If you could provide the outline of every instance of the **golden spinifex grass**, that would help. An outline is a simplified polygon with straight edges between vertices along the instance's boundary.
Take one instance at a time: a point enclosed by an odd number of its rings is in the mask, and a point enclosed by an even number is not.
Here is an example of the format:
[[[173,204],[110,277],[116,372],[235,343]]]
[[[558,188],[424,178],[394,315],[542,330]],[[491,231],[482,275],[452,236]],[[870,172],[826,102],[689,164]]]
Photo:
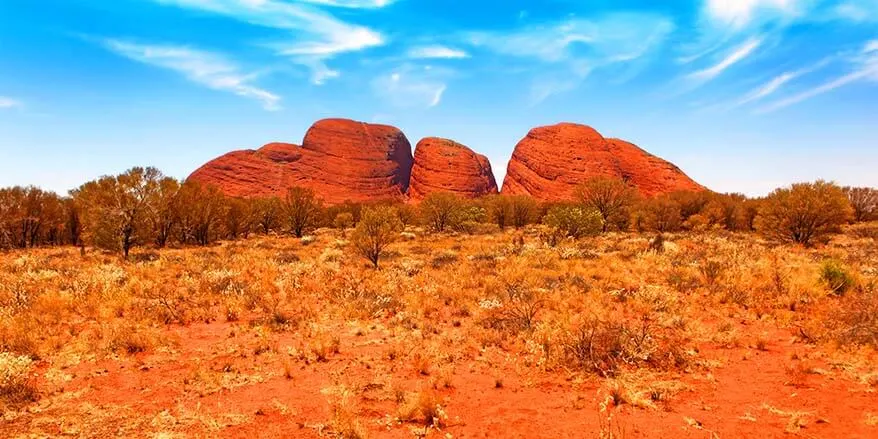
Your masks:
[[[540,382],[558,376],[572,395],[586,381],[614,403],[652,411],[672,406],[682,392],[692,392],[694,378],[706,380],[724,360],[702,353],[710,349],[746,349],[746,355],[768,355],[776,348],[768,335],[780,332],[793,341],[795,358],[786,351],[780,380],[797,389],[820,377],[804,355],[835,364],[865,391],[874,391],[876,367],[867,361],[878,344],[878,248],[866,225],[854,227],[819,249],[771,245],[752,235],[718,232],[667,235],[657,246],[650,234],[613,233],[545,246],[540,225],[524,230],[473,235],[428,233],[411,228],[384,249],[378,270],[337,230],[321,229],[306,238],[255,237],[205,248],[134,250],[127,262],[112,254],[64,247],[0,253],[0,403],[8,432],[50,434],[70,422],[99,427],[125,422],[126,428],[152,432],[214,433],[256,421],[249,412],[278,411],[302,418],[299,428],[354,437],[401,429],[422,432],[465,427],[467,417],[478,413],[454,413],[455,398],[472,384],[460,376],[484,373],[484,391],[506,391],[511,385],[538,388]],[[89,383],[99,377],[126,377],[125,373],[160,374],[158,383],[144,378],[139,392],[165,391],[172,395],[161,407],[141,407],[135,392],[106,405]],[[284,392],[301,392],[325,405],[314,413],[279,401]],[[227,399],[223,410],[198,412],[190,402],[219,395]],[[97,403],[107,416],[85,418],[82,406]],[[832,281],[841,276],[845,281],[844,292]],[[826,278],[826,263],[831,260],[832,278]]]

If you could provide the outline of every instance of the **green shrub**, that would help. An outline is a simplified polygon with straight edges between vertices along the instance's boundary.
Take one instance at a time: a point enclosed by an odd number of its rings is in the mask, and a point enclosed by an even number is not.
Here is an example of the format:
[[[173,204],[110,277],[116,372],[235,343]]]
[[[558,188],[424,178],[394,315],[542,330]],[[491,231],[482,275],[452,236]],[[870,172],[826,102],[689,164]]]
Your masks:
[[[587,236],[591,236],[599,234],[603,227],[603,220],[598,212],[591,209],[575,206],[554,206],[549,210],[544,219],[544,223],[553,230],[560,232],[567,236],[575,239]]]
[[[830,290],[833,294],[842,295],[847,292],[855,286],[856,282],[855,278],[851,275],[846,267],[838,261],[832,260],[828,260],[823,263],[821,270],[821,280]]]

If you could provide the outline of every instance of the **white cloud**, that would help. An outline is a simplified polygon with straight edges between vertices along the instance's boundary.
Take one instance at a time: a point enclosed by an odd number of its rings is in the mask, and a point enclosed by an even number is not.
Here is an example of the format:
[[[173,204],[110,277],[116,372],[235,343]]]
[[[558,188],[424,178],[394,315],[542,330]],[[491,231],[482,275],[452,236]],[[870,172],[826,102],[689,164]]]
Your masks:
[[[833,91],[840,88],[863,81],[874,81],[878,82],[878,53],[872,47],[872,41],[866,44],[862,56],[852,59],[851,61],[854,67],[849,73],[836,78],[805,91],[773,103],[756,111],[759,113],[766,113],[776,111],[805,101],[810,99]]]
[[[720,75],[726,70],[749,56],[762,44],[762,40],[758,38],[752,38],[743,44],[737,47],[718,63],[710,67],[690,74],[689,77],[700,81],[708,81],[713,79]]]
[[[140,44],[120,40],[108,39],[103,41],[103,45],[108,49],[120,55],[139,62],[171,70],[181,74],[191,81],[216,90],[227,91],[243,97],[258,100],[266,110],[272,111],[280,109],[279,105],[280,97],[266,90],[260,88],[252,84],[256,75],[243,73],[238,66],[218,54],[194,49],[185,46]]]
[[[830,59],[825,59],[813,65],[796,71],[786,72],[777,76],[765,84],[749,93],[742,99],[735,104],[735,106],[740,106],[757,101],[761,100],[773,94],[780,89],[786,84],[800,77],[814,72],[826,66],[830,61]]]
[[[867,53],[878,52],[878,40],[873,40],[869,42],[868,42],[865,47],[864,49],[864,53]]]
[[[779,12],[786,15],[794,15],[796,12],[796,7],[800,0],[707,0],[705,8],[709,18],[722,24],[730,26],[734,28],[743,28],[750,24],[755,19],[757,14],[769,12],[774,13]]]
[[[408,54],[410,58],[421,59],[457,59],[468,58],[469,54],[463,50],[437,45],[432,46],[416,47],[410,50]]]
[[[22,106],[20,102],[14,99],[8,97],[0,96],[0,109],[8,109],[18,107]]]
[[[318,84],[328,78],[338,76],[338,72],[327,67],[324,61],[342,53],[354,52],[382,45],[386,42],[381,34],[369,28],[343,21],[330,14],[307,4],[297,4],[276,0],[153,0],[161,3],[210,12],[254,25],[295,32],[295,39],[270,44],[280,55],[288,56],[295,62],[311,69],[313,82]],[[391,1],[321,0],[310,0],[303,3],[315,3],[324,5],[357,8],[371,7],[376,8],[388,5]]]
[[[404,108],[421,107],[431,108],[440,104],[447,86],[443,78],[444,74],[428,67],[420,68],[405,66],[390,73],[380,76],[374,80],[372,84],[374,92],[380,97],[388,101],[391,105]]]

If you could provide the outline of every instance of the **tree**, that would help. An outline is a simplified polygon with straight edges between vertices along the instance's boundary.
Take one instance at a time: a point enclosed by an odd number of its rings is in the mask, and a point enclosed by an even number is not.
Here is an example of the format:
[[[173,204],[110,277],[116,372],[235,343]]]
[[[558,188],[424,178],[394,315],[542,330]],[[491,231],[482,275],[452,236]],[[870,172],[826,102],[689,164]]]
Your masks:
[[[121,252],[126,260],[131,248],[144,242],[149,238],[152,229],[149,222],[150,203],[154,200],[162,174],[155,168],[146,168],[137,167],[117,176],[107,176],[84,184],[73,193],[76,204],[81,214],[85,240],[97,247]]]
[[[62,200],[64,211],[65,230],[67,237],[67,242],[72,245],[77,246],[81,244],[82,224],[79,211],[73,198],[71,197],[67,197]]]
[[[253,210],[255,205],[250,200],[239,198],[226,198],[226,214],[224,220],[225,231],[230,239],[238,239],[239,236],[246,239],[254,228],[256,219]]]
[[[493,222],[502,230],[504,229],[512,223],[512,206],[509,197],[504,195],[491,195],[485,198],[485,204],[487,208],[487,212],[490,219]]]
[[[443,232],[447,229],[456,227],[461,220],[463,205],[462,200],[457,196],[451,193],[443,192],[435,192],[428,195],[422,202],[420,206],[421,214],[427,224],[436,232]]]
[[[813,183],[803,183],[795,184],[788,188],[777,189],[764,200],[756,220],[757,229],[765,236],[783,242],[793,242],[809,246],[815,239],[820,239],[828,234],[840,231],[840,227],[853,217],[853,210],[847,197],[842,189],[837,185],[820,180]]]
[[[517,195],[509,197],[511,220],[513,225],[517,230],[533,222],[537,219],[538,204],[535,199],[527,195]]]
[[[254,215],[257,226],[262,230],[263,234],[267,234],[278,227],[281,219],[283,207],[279,198],[275,197],[269,197],[254,200]]]
[[[216,186],[203,184],[193,181],[187,181],[181,187],[177,197],[175,207],[180,223],[180,242],[185,243],[189,242],[203,246],[207,246],[219,238],[221,225],[228,212],[226,199],[222,192]]]
[[[158,181],[157,189],[154,194],[154,198],[150,205],[150,218],[152,225],[155,245],[161,248],[166,246],[179,219],[178,213],[175,207],[177,202],[177,198],[181,185],[175,178],[165,177]]]
[[[342,237],[344,237],[347,229],[353,226],[354,222],[354,215],[350,212],[341,212],[336,215],[333,222],[334,227],[340,230]]]
[[[544,224],[553,230],[563,233],[566,236],[576,239],[587,236],[595,235],[601,232],[603,228],[603,221],[600,213],[593,209],[587,208],[581,206],[563,205],[557,205],[550,208],[543,220]]]
[[[636,190],[620,179],[605,177],[596,177],[590,179],[577,188],[576,194],[577,198],[582,205],[599,213],[603,221],[602,232],[606,232],[611,229],[624,230],[628,228],[630,209],[636,200],[637,194]]]
[[[417,219],[418,215],[418,210],[413,206],[409,204],[402,204],[396,207],[397,216],[401,223],[404,228],[415,223]]]
[[[639,212],[639,228],[662,233],[673,232],[680,229],[682,222],[682,218],[680,206],[675,199],[667,195],[664,195],[646,200],[642,203]]]
[[[850,202],[853,209],[854,219],[857,222],[863,222],[878,219],[878,189],[863,187],[845,187],[844,190]]]
[[[389,245],[395,241],[403,227],[398,218],[396,210],[391,207],[381,206],[373,208],[367,208],[362,211],[361,218],[352,235],[353,244],[359,253],[371,262],[375,268],[379,268],[379,260]]]
[[[294,187],[289,189],[283,201],[282,210],[286,220],[287,225],[291,231],[296,237],[301,238],[306,232],[315,227],[320,218],[321,208],[321,203],[317,198],[313,190],[308,188]]]

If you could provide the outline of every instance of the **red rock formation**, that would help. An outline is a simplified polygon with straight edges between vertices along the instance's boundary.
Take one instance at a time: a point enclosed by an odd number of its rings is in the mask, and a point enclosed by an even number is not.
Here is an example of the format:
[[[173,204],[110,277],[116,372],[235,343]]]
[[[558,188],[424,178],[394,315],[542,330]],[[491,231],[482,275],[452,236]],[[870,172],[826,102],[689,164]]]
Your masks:
[[[275,195],[281,196],[291,187],[298,186],[312,188],[326,203],[335,204],[348,200],[358,202],[392,198],[402,198],[407,189],[412,165],[411,145],[401,131],[391,126],[369,124],[340,119],[328,119],[317,122],[309,129],[301,146],[279,143],[268,144],[258,150],[237,151],[229,153],[209,162],[190,175],[189,179],[218,186],[229,196],[257,197]]]
[[[517,145],[508,166],[502,190],[503,194],[527,194],[543,200],[552,201],[568,200],[572,198],[576,187],[592,177],[599,176],[616,177],[627,180],[644,195],[649,196],[680,190],[705,190],[702,186],[692,180],[674,165],[648,153],[633,144],[616,139],[606,139],[590,126],[563,123],[558,125],[535,128]]]
[[[451,140],[430,137],[421,140],[417,145],[414,156],[414,161],[408,195],[411,201],[420,201],[432,192],[449,192],[468,198],[473,198],[490,194],[496,194],[498,190],[490,164],[486,157],[476,153],[469,148]]]

